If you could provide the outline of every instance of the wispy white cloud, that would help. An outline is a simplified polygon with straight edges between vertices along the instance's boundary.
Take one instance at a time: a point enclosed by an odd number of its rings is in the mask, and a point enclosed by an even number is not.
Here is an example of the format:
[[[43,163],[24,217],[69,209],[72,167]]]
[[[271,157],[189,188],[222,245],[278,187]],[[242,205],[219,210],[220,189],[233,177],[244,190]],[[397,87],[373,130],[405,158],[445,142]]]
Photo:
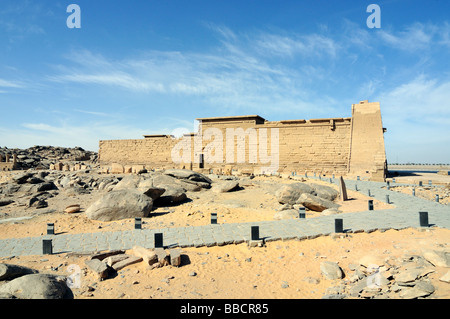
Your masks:
[[[450,110],[449,106],[450,96],[450,80],[438,80],[425,75],[421,75],[416,78],[408,82],[402,84],[381,95],[380,99],[383,99],[387,105],[386,112],[394,117],[402,116],[400,117],[409,120],[413,119],[423,121],[432,121],[438,117],[441,121],[445,119],[450,128]]]
[[[235,34],[230,28],[208,25],[219,36],[221,45],[207,52],[199,53],[189,52],[149,51],[137,56],[116,60],[85,50],[70,53],[67,57],[70,64],[56,66],[59,73],[48,77],[50,81],[61,83],[95,84],[101,86],[117,87],[132,92],[146,94],[159,93],[157,94],[197,96],[214,108],[220,107],[231,112],[244,108],[248,110],[260,110],[284,112],[291,111],[317,111],[317,102],[324,104],[328,98],[321,93],[310,91],[306,85],[315,77],[324,77],[323,72],[318,72],[314,64],[303,64],[299,71],[288,64],[273,63],[272,57],[278,54],[303,57],[308,56],[316,58],[322,54],[331,57],[335,56],[339,46],[330,38],[316,34],[297,36],[282,36],[272,33],[257,32],[254,37],[247,34]]]
[[[443,145],[450,145],[450,109],[447,104],[450,99],[450,80],[440,80],[422,75],[382,93],[378,98],[381,104],[384,126],[389,129],[385,135],[387,152],[390,156],[390,162],[405,162],[413,160],[419,162],[450,162],[450,153]]]
[[[0,87],[9,88],[23,88],[24,86],[23,82],[13,81],[2,79],[0,78]]]
[[[316,58],[322,56],[334,58],[339,50],[339,45],[332,38],[319,34],[297,35],[299,34],[287,35],[264,33],[259,34],[259,35],[255,41],[255,49],[264,54],[273,55],[282,57],[307,56]]]
[[[414,53],[428,49],[432,49],[432,46],[449,45],[449,33],[450,27],[448,22],[437,24],[417,22],[407,26],[402,30],[396,30],[394,31],[382,28],[379,32],[379,37],[382,42],[383,43],[391,47],[404,51],[410,51]]]
[[[2,137],[2,142],[9,142],[8,147],[28,148],[32,145],[54,145],[66,147],[71,147],[80,146],[86,149],[94,151],[98,151],[98,144],[99,140],[110,139],[117,139],[138,138],[145,134],[154,134],[158,133],[157,131],[145,130],[132,126],[121,124],[109,124],[105,122],[90,123],[85,125],[66,123],[62,123],[55,125],[40,122],[38,123],[22,123],[21,128],[17,128],[13,130],[8,130],[0,128],[0,133]]]

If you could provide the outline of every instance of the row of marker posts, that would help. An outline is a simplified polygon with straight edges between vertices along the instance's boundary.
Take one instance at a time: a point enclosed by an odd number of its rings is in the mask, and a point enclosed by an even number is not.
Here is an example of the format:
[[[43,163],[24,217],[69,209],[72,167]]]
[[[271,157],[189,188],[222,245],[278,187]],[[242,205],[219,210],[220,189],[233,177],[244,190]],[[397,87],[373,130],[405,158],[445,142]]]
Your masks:
[[[52,239],[43,239],[43,254],[52,254]],[[419,212],[419,221],[421,227],[429,227],[428,218],[428,212]],[[163,248],[163,233],[154,233],[154,244],[155,248]],[[344,233],[343,224],[343,219],[337,218],[335,220],[335,233]],[[251,226],[251,240],[259,240],[259,226]],[[47,235],[55,235],[55,229],[53,223],[47,223]],[[142,218],[135,218],[135,230],[139,230],[142,229]],[[299,219],[306,219],[305,207],[299,207]],[[217,213],[211,213],[211,224],[217,224]],[[373,200],[368,200],[368,210],[371,211],[373,210]],[[386,203],[390,204],[389,196],[390,195],[386,195]],[[440,195],[436,194],[436,202],[439,202],[439,196]],[[387,185],[387,189],[390,190],[390,185],[388,180]],[[368,191],[368,196],[371,197],[370,188]],[[358,191],[357,183],[355,185],[355,190]],[[422,182],[419,180],[419,186],[422,186]],[[413,196],[415,196],[415,190],[413,187]],[[429,180],[430,187],[433,181]],[[357,180],[359,181],[361,177],[357,176]],[[332,183],[332,179],[330,177],[330,183]],[[393,181],[395,184],[395,177]],[[313,176],[316,176],[315,172]],[[333,178],[334,180],[334,173]]]
[[[53,254],[52,243],[52,239],[43,239],[43,254]],[[429,227],[428,216],[428,212],[419,212],[419,217],[420,227]],[[163,248],[163,233],[154,233],[154,248]],[[335,233],[344,233],[343,222],[343,218],[335,218],[334,223]],[[251,226],[251,240],[256,241],[261,239],[259,233],[259,226]],[[47,235],[55,235],[54,230],[54,224],[48,224]],[[299,210],[299,218],[301,219],[305,218],[304,207]],[[211,218],[212,224],[217,224],[217,214],[214,213],[215,219]],[[135,225],[136,229],[141,229],[140,226],[136,226],[141,221],[137,221]],[[371,211],[370,206],[371,199],[369,202],[369,209]]]

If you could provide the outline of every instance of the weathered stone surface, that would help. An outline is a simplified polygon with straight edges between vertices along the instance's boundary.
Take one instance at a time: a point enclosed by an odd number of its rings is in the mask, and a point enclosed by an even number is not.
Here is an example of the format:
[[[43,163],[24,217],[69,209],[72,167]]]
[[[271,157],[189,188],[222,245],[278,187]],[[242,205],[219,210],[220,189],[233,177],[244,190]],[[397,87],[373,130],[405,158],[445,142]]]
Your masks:
[[[310,183],[308,184],[315,190],[312,194],[318,197],[326,200],[333,201],[339,194],[339,192],[333,188],[328,186],[318,184]]]
[[[137,188],[140,181],[141,181],[141,177],[139,176],[132,175],[129,175],[125,176],[115,185],[114,190],[120,190],[135,189]]]
[[[141,182],[139,185],[138,189],[142,191],[143,191],[144,194],[150,197],[154,201],[160,197],[166,190],[166,189],[158,187],[145,187],[145,182]]]
[[[12,295],[16,298],[23,299],[69,299],[73,298],[72,291],[67,286],[63,277],[59,277],[43,274],[30,274],[16,278],[0,287],[0,294],[8,294]]]
[[[93,259],[89,260],[86,260],[85,263],[91,270],[98,274],[98,275],[100,279],[104,279],[108,277],[109,272],[109,268],[105,261],[104,262],[98,259]]]
[[[406,287],[402,288],[399,294],[399,297],[405,299],[413,299],[427,296],[433,293],[435,290],[434,286],[429,282],[427,281],[420,281],[413,287]]]
[[[294,209],[286,209],[288,210],[283,210],[279,211],[274,214],[273,219],[277,220],[288,219],[292,219],[299,218],[299,211]]]
[[[141,257],[133,256],[129,256],[129,257],[116,263],[112,266],[113,269],[117,271],[129,265],[140,262],[144,259]]]
[[[136,246],[132,248],[132,253],[134,256],[142,258],[145,264],[152,265],[157,262],[158,262],[158,257],[155,251],[140,246]]]
[[[275,194],[279,203],[284,204],[289,204],[294,205],[302,194],[307,193],[307,194],[311,194],[315,191],[314,190],[310,185],[303,183],[293,183],[291,184],[283,185]]]
[[[170,263],[172,266],[179,267],[181,264],[181,250],[179,249],[172,249],[169,251],[170,259]]]
[[[31,173],[19,173],[19,174],[13,177],[13,181],[18,184],[21,184],[26,183],[27,179],[33,176],[33,174]]]
[[[406,270],[403,270],[397,274],[394,275],[395,280],[400,284],[407,284],[412,282],[419,278],[424,276],[429,273],[436,271],[432,268],[416,267],[415,268],[411,268]]]
[[[9,205],[10,204],[14,202],[14,200],[8,199],[0,199],[0,207]]]
[[[346,187],[344,180],[342,176],[340,176],[339,183],[339,191],[340,199],[341,201],[345,201],[349,199],[348,198]]]
[[[384,265],[384,261],[381,257],[373,255],[365,255],[359,259],[359,264],[367,268],[370,266],[374,265],[380,267]]]
[[[38,197],[33,197],[29,202],[29,207],[34,207],[38,209],[48,207],[48,203],[43,199],[37,198]]]
[[[122,178],[122,179],[114,188],[114,190],[136,190],[152,198],[152,200],[155,200],[161,196],[165,192],[164,188],[154,186],[154,182],[152,178],[147,177],[143,177],[142,175],[137,176],[135,175],[130,175]]]
[[[148,217],[153,206],[153,200],[146,195],[134,190],[120,190],[118,191],[113,191],[106,194],[101,198],[92,204],[86,211],[86,216],[91,219],[103,221],[108,221],[139,217]]]
[[[37,192],[41,192],[50,190],[54,190],[57,189],[56,185],[52,182],[45,182],[41,184],[37,187]]]
[[[80,205],[76,204],[75,205],[71,205],[66,207],[64,211],[66,213],[70,214],[74,213],[79,212],[81,208],[80,209]]]
[[[341,268],[337,263],[329,261],[325,261],[320,264],[320,268],[322,275],[326,277],[328,279],[334,280],[335,279],[339,279],[343,278],[344,274]]]
[[[0,280],[9,280],[25,275],[38,273],[38,271],[27,267],[17,265],[5,264],[0,264]]]
[[[431,250],[422,250],[422,254],[425,259],[434,265],[440,267],[450,267],[450,252]]]
[[[189,181],[204,183],[206,183],[204,184],[198,184],[205,186],[206,188],[210,187],[206,185],[207,184],[211,184],[212,180],[206,176],[202,174],[195,172],[191,170],[183,169],[167,169],[162,173],[164,174],[175,177],[175,178],[184,180]]]
[[[233,191],[238,189],[239,187],[239,182],[237,181],[232,181],[234,180],[230,181],[226,181],[222,182],[214,183],[212,189],[215,192],[220,193]]]
[[[160,205],[168,205],[182,202],[187,199],[187,196],[184,189],[180,186],[176,185],[167,185],[163,187],[166,189],[163,195],[154,202]]]
[[[298,199],[296,202],[297,204],[301,204],[307,208],[311,210],[321,212],[326,209],[334,208],[338,208],[340,206],[339,205],[331,201],[309,194],[303,193]]]
[[[90,256],[90,259],[95,259],[102,260],[110,256],[121,254],[123,254],[126,252],[123,250],[111,250],[109,251],[103,252],[99,252],[94,254]]]
[[[445,282],[450,283],[450,269],[448,272],[438,279],[441,281]]]
[[[158,266],[160,267],[165,266],[170,264],[170,256],[167,251],[162,248],[155,248],[154,250],[157,255],[158,259]]]
[[[116,255],[110,256],[104,259],[103,262],[104,262],[109,266],[114,268],[113,265],[130,257],[129,255],[123,254],[119,254],[121,255]]]

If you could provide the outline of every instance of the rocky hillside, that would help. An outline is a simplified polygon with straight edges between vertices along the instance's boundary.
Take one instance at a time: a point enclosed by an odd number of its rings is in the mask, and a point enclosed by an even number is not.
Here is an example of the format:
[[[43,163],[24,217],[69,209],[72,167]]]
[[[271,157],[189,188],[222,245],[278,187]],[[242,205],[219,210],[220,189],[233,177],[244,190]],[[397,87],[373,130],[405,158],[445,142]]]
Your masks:
[[[6,155],[10,155],[10,161],[12,161],[13,154],[17,154],[17,163],[19,169],[24,169],[35,168],[48,169],[50,164],[62,161],[63,162],[71,162],[86,161],[97,162],[97,152],[87,151],[80,147],[71,148],[48,146],[34,146],[27,149],[10,149],[6,147],[0,148],[0,154],[5,162]]]

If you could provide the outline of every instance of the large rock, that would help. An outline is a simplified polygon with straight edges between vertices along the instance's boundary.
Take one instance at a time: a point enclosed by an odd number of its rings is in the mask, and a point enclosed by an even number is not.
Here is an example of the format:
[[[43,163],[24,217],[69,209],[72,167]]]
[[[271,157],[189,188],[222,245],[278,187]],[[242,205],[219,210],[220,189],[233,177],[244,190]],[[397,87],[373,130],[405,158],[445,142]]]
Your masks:
[[[154,202],[160,205],[168,205],[184,201],[187,197],[185,193],[187,190],[196,191],[200,190],[200,186],[189,183],[187,183],[172,176],[158,173],[135,176],[126,176],[114,187],[114,191],[121,190],[133,190],[146,195],[152,198]]]
[[[340,206],[339,205],[329,200],[327,200],[311,194],[303,193],[298,199],[296,202],[297,204],[301,204],[307,208],[314,211],[321,212],[327,209],[333,208],[337,208]]]
[[[10,204],[14,202],[14,200],[8,199],[4,199],[0,198],[0,207],[9,205]]]
[[[153,206],[153,201],[150,197],[135,190],[115,190],[108,193],[91,205],[86,211],[86,216],[91,219],[103,221],[109,221],[139,217],[148,217]]]
[[[315,191],[312,187],[307,184],[303,183],[291,183],[293,184],[288,184],[281,187],[275,194],[279,203],[284,204],[291,204],[291,205],[295,204],[301,195],[305,193],[307,194],[311,194]]]
[[[339,192],[333,188],[328,186],[311,183],[309,185],[314,189],[314,193],[311,194],[315,195],[323,199],[325,199],[331,201],[335,200],[336,197],[339,196]]]
[[[169,205],[179,203],[184,201],[188,198],[185,192],[185,189],[180,186],[176,185],[164,185],[165,191],[163,195],[156,200],[157,205]]]
[[[39,271],[26,267],[17,265],[5,264],[0,264],[0,280],[10,280],[24,275],[37,273]]]
[[[127,190],[134,189],[152,198],[152,200],[155,200],[161,196],[165,191],[165,189],[160,187],[155,187],[153,179],[144,177],[140,175],[138,176],[133,175],[131,176],[125,176],[114,188],[114,190]]]
[[[320,268],[322,275],[323,275],[328,279],[334,280],[335,279],[340,279],[344,277],[344,274],[341,268],[337,263],[329,261],[325,261],[320,264]]]
[[[124,190],[135,189],[137,188],[139,183],[142,179],[142,177],[141,176],[131,175],[127,175],[129,176],[125,176],[114,186],[114,190]]]
[[[232,180],[230,181],[226,181],[222,182],[214,183],[212,189],[215,192],[220,193],[233,191],[238,189],[239,187],[239,182],[237,181]]]
[[[109,267],[106,262],[100,260],[95,258],[94,258],[90,260],[86,260],[85,263],[88,267],[91,270],[97,274],[99,279],[104,279],[108,277],[109,273]]]
[[[401,271],[393,276],[395,279],[399,284],[406,285],[415,281],[415,280],[420,278],[430,273],[436,271],[431,267],[413,267],[415,268],[411,268]]]
[[[15,279],[5,284],[0,287],[0,295],[11,295],[19,299],[69,299],[73,298],[72,291],[68,288],[64,278],[51,275],[41,274],[28,274]]]
[[[132,250],[132,254],[143,259],[144,263],[148,265],[153,265],[154,263],[158,262],[158,257],[155,251],[151,249],[149,249],[139,246],[134,246]]]
[[[193,171],[192,170],[182,169],[168,169],[163,172],[163,174],[164,174],[189,182],[195,183],[205,188],[209,188],[212,181],[211,179],[204,175]]]
[[[399,296],[400,297],[404,299],[413,299],[427,296],[431,294],[435,291],[435,287],[428,281],[420,281],[416,283],[414,287],[405,287],[400,291]]]
[[[435,266],[440,267],[450,267],[450,252],[443,251],[439,251],[428,249],[422,251],[422,254],[424,258]]]

